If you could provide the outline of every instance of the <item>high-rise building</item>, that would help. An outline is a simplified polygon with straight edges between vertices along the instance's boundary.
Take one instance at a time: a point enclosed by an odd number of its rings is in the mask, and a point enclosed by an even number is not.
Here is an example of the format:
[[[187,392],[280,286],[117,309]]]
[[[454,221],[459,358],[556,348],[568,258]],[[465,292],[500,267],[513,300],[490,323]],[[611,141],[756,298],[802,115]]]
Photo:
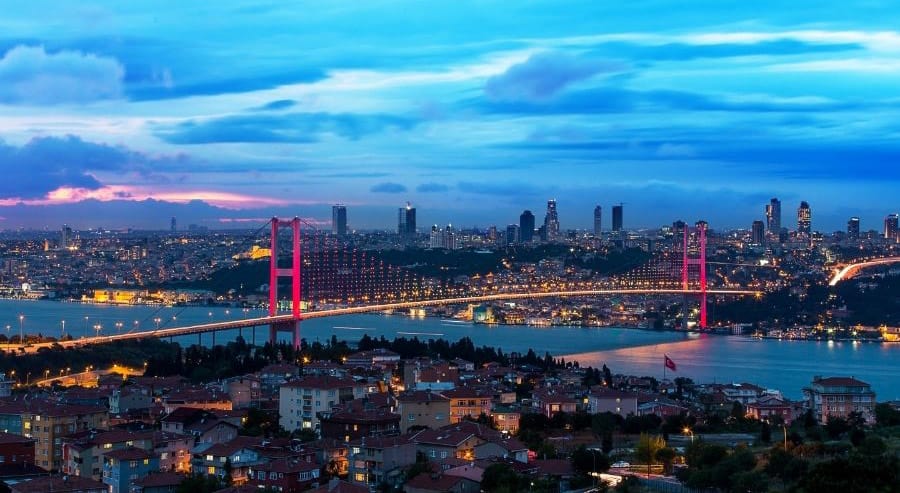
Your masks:
[[[177,226],[176,219],[177,218],[173,216],[170,220],[170,232],[176,232]]]
[[[59,247],[62,249],[65,249],[71,246],[72,238],[72,229],[67,225],[63,225],[60,232],[60,243]]]
[[[623,204],[621,204],[612,206],[612,232],[620,232],[623,228]]]
[[[433,225],[431,229],[430,238],[430,248],[440,248],[453,250],[457,248],[457,238],[456,233],[452,225],[448,225],[446,228],[442,229],[437,225]]]
[[[805,201],[801,201],[797,214],[798,233],[808,235],[811,233],[811,212],[809,204]]]
[[[595,237],[600,237],[602,233],[602,207],[599,205],[597,205],[594,210],[593,223],[593,231]]]
[[[852,217],[848,220],[847,227],[847,236],[849,240],[859,240],[860,234],[860,221],[859,217]]]
[[[341,204],[333,205],[332,212],[332,234],[339,236],[345,236],[347,233],[347,214],[346,207]]]
[[[535,215],[529,210],[525,210],[520,216],[519,229],[518,231],[519,237],[516,241],[526,244],[531,243],[533,239],[535,224]]]
[[[544,223],[547,239],[549,241],[556,241],[559,237],[560,229],[560,225],[558,216],[556,200],[552,199],[547,201],[547,208]]]
[[[883,235],[885,239],[892,239],[896,241],[900,241],[900,236],[898,236],[900,229],[900,215],[894,213],[886,216],[884,220],[884,228]]]
[[[755,220],[757,221],[753,221],[751,229],[751,243],[757,245],[761,245],[764,243],[765,235],[765,226],[764,222],[760,220]]]
[[[415,237],[417,231],[416,224],[416,208],[412,207],[411,203],[407,202],[406,206],[398,209],[398,233],[401,237],[410,238]]]
[[[519,225],[515,224],[509,224],[506,229],[505,241],[507,245],[514,245],[518,240],[520,236]]]
[[[772,198],[765,209],[767,222],[767,230],[772,234],[779,235],[781,228],[781,204],[780,200],[776,198]]]

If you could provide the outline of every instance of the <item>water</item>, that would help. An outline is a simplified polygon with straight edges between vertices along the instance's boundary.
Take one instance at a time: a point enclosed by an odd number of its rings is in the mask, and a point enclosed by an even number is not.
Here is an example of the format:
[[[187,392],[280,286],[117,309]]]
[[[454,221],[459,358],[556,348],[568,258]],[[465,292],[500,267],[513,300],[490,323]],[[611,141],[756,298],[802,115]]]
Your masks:
[[[700,382],[750,382],[764,387],[779,389],[791,398],[800,398],[802,388],[810,383],[814,375],[850,375],[870,383],[881,400],[900,399],[900,363],[900,345],[871,343],[759,340],[741,337],[697,335],[618,328],[487,326],[433,318],[418,319],[400,315],[363,314],[309,320],[302,324],[303,337],[309,341],[328,341],[333,335],[354,343],[366,333],[372,338],[416,337],[422,339],[443,338],[453,341],[469,336],[476,345],[500,347],[506,352],[533,349],[540,354],[547,352],[591,366],[606,364],[615,372],[662,377],[663,355],[668,354],[678,365],[678,372],[668,372],[668,377],[685,376]],[[96,334],[95,324],[101,325],[101,334],[153,329],[157,326],[166,327],[265,315],[262,310],[243,311],[234,308],[119,306],[43,301],[0,300],[0,334],[8,324],[10,335],[18,334],[20,313],[25,315],[24,332],[60,337],[64,319],[66,333],[76,337]],[[212,342],[212,334],[175,339],[188,344]],[[220,343],[235,338],[237,330],[218,333],[216,341]],[[268,330],[262,328],[255,331],[258,342],[263,342]],[[254,330],[243,329],[243,337],[251,341]],[[289,334],[279,334],[286,340]]]

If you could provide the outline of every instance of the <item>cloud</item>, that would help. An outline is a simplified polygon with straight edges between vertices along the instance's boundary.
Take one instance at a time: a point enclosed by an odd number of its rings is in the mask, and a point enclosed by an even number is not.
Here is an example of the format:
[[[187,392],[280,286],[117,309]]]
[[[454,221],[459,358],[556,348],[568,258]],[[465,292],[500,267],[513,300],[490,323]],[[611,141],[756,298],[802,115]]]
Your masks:
[[[84,103],[98,100],[119,98],[122,94],[123,86],[124,68],[117,60],[92,54],[73,51],[46,52],[43,46],[29,46],[19,45],[6,52],[0,60],[0,103],[17,104],[53,105],[63,103]]]
[[[156,157],[122,147],[84,141],[77,136],[35,138],[20,147],[7,145],[0,141],[0,161],[3,171],[3,178],[0,182],[0,199],[33,199],[46,197],[48,193],[61,188],[96,190],[104,186],[95,176],[94,172],[149,173],[159,166],[179,164],[183,166],[188,162],[184,155]]]
[[[595,46],[589,53],[594,57],[623,58],[634,60],[667,61],[686,61],[707,58],[725,58],[766,55],[771,56],[787,56],[861,50],[866,48],[860,43],[814,43],[791,39],[774,39],[751,43],[690,44],[681,42],[675,42],[649,45],[615,41],[603,43]]]
[[[251,111],[276,111],[290,108],[296,105],[298,103],[296,101],[289,99],[282,99],[278,100],[272,101],[264,105],[251,109]]]
[[[182,98],[195,96],[243,93],[268,89],[290,84],[315,82],[325,78],[325,73],[317,69],[298,69],[293,71],[264,74],[256,74],[244,77],[235,77],[207,80],[189,80],[185,82],[180,80],[177,72],[167,71],[168,76],[161,78],[156,76],[142,84],[137,84],[128,88],[128,95],[130,99],[138,101]],[[183,71],[189,73],[190,69],[186,67]]]
[[[357,140],[367,135],[391,129],[405,130],[413,127],[417,122],[412,119],[387,114],[311,113],[239,115],[205,120],[190,120],[171,127],[162,127],[157,130],[156,135],[169,143],[180,144],[235,143],[305,143],[316,142],[322,134],[333,134],[351,140]]]
[[[551,97],[572,83],[585,79],[602,72],[608,72],[618,69],[615,66],[601,62],[595,59],[579,58],[560,52],[552,52],[533,55],[524,62],[510,67],[506,72],[490,78],[485,85],[485,93],[490,99],[498,101],[526,101],[543,100]]]
[[[384,182],[375,185],[370,188],[370,191],[376,193],[387,193],[392,194],[403,193],[407,191],[406,186],[397,183],[389,182]]]
[[[424,183],[416,186],[416,192],[423,193],[437,193],[450,191],[448,185],[437,183]]]

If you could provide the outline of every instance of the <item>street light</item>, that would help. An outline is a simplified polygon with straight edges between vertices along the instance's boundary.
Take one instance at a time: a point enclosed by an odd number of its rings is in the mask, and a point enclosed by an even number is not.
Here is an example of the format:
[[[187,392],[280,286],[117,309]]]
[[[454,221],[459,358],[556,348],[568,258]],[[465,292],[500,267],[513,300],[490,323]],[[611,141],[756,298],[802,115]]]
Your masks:
[[[154,317],[154,321],[156,325],[156,329],[159,330],[161,319],[160,317],[156,317],[155,319]]]
[[[23,314],[19,314],[20,328],[20,339],[19,341],[20,345],[24,345],[24,318],[25,318]]]
[[[61,320],[61,328],[62,326],[61,335],[61,339],[64,339],[65,337],[65,320]]]
[[[694,442],[694,434],[692,430],[688,427],[684,427],[682,431],[686,434],[690,434],[692,445]]]

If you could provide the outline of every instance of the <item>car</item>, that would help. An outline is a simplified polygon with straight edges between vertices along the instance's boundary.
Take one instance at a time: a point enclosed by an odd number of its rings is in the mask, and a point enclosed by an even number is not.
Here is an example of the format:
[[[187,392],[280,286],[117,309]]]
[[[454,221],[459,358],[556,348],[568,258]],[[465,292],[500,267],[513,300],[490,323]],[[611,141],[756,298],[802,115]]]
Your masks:
[[[630,463],[623,461],[619,461],[614,463],[610,466],[613,468],[626,468],[630,467]]]

